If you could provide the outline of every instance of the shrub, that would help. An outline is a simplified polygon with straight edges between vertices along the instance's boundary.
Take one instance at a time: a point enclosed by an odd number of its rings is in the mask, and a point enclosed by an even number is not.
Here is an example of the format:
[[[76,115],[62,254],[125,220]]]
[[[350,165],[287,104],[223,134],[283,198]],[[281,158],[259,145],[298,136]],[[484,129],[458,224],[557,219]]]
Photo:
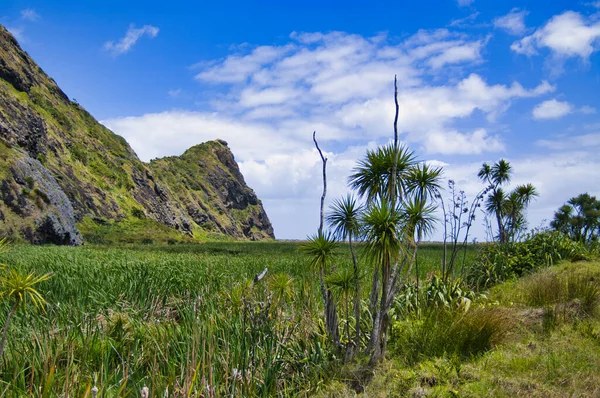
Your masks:
[[[426,311],[432,308],[444,308],[448,309],[467,308],[471,305],[469,304],[479,295],[471,289],[459,278],[444,282],[439,275],[434,275],[420,286],[417,297],[416,283],[407,283],[395,298],[393,315],[397,317],[406,317],[413,313],[421,311]]]
[[[133,208],[132,211],[132,216],[139,219],[143,219],[147,218],[145,216],[144,210],[137,208]]]
[[[519,277],[540,268],[552,265],[561,260],[577,261],[591,259],[592,253],[582,242],[575,242],[559,232],[542,231],[544,232],[535,232],[527,236],[524,241],[506,244],[489,244],[483,246],[478,257],[468,271],[466,278],[469,284],[478,288],[490,286],[513,277]]]

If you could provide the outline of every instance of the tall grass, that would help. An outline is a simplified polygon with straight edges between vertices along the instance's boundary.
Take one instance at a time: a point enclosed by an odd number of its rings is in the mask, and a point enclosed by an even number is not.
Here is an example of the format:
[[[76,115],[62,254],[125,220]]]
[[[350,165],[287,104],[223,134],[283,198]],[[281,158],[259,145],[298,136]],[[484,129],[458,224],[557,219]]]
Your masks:
[[[51,272],[56,276],[39,286],[50,304],[44,312],[26,311],[17,316],[10,330],[6,352],[2,360],[1,381],[13,396],[56,396],[60,395],[85,396],[93,385],[98,386],[100,396],[135,394],[145,385],[156,395],[169,391],[170,396],[186,396],[197,393],[207,396],[264,396],[296,394],[317,389],[318,377],[330,359],[318,317],[317,300],[306,299],[315,291],[302,257],[295,253],[295,245],[277,244],[212,244],[204,245],[130,247],[121,249],[98,247],[78,248],[21,246],[4,255],[2,260],[18,269]],[[281,272],[294,278],[283,296],[275,297],[271,287],[279,285],[275,279]],[[267,266],[274,282],[265,281],[253,286],[250,280]],[[6,312],[6,303],[2,303],[1,310]]]
[[[186,396],[197,394],[207,396],[273,396],[306,395],[318,390],[336,362],[325,337],[317,280],[295,242],[215,242],[196,244],[63,247],[18,245],[8,253],[0,254],[0,262],[24,271],[34,271],[39,274],[51,273],[55,276],[38,287],[49,303],[45,312],[28,309],[19,313],[10,328],[6,350],[1,360],[0,389],[13,396],[91,396],[91,387],[98,386],[100,396],[136,396],[144,385],[149,387],[152,395]],[[438,270],[441,263],[441,246],[425,244],[419,256],[421,278]],[[349,252],[342,247],[336,257],[336,265],[341,269],[352,267]],[[267,279],[255,285],[251,282],[264,268],[268,268]],[[364,337],[368,337],[368,311],[364,303]],[[340,325],[353,325],[352,315],[345,313]],[[8,303],[0,301],[0,313],[8,313]],[[369,267],[363,261],[359,244],[358,254],[363,268]]]
[[[562,273],[558,273],[552,270],[548,270],[530,276],[524,279],[520,285],[525,304],[537,307],[544,307],[573,304],[576,306],[576,310],[586,315],[593,315],[600,301],[600,283],[597,273],[577,273],[572,270]]]
[[[502,339],[513,323],[504,311],[498,309],[480,308],[465,311],[461,309],[432,308],[418,319],[412,318],[395,323],[393,332],[394,350],[396,354],[410,364],[433,357],[451,357],[468,358],[486,352]]]

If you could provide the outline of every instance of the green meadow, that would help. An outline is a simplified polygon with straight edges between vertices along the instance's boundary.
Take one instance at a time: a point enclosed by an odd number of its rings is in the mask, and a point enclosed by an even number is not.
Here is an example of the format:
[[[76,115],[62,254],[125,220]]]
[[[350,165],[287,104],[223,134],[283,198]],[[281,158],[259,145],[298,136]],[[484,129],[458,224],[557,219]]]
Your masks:
[[[102,397],[124,396],[135,397],[147,386],[153,396],[185,397],[308,396],[593,396],[598,393],[599,380],[600,328],[596,311],[600,292],[600,263],[568,263],[539,270],[519,279],[512,278],[480,293],[455,297],[469,297],[471,309],[438,304],[430,295],[440,271],[442,244],[425,243],[420,247],[418,261],[422,305],[412,303],[409,289],[402,289],[393,308],[387,359],[371,370],[360,355],[348,363],[329,345],[322,317],[323,309],[316,272],[298,249],[300,242],[214,242],[190,244],[63,247],[18,245],[0,256],[0,261],[24,272],[51,273],[52,277],[36,286],[48,302],[43,311],[30,305],[15,314],[0,367],[2,396],[58,397],[63,396],[92,396],[94,386]],[[347,246],[339,246],[335,254],[336,268],[353,267]],[[368,328],[369,271],[365,271],[362,291],[364,327]],[[477,259],[482,246],[467,246],[466,268]],[[344,311],[340,296],[340,329],[352,324],[352,316]],[[370,271],[362,253],[363,248],[358,246],[359,265]],[[267,268],[266,277],[255,283],[253,278]],[[11,305],[4,299],[0,311],[7,314]],[[415,272],[408,284],[414,286]]]
[[[45,312],[31,308],[18,312],[13,321],[2,363],[2,382],[11,394],[54,396],[69,393],[73,396],[85,396],[94,385],[107,395],[126,395],[147,386],[153,391],[169,391],[176,396],[200,394],[270,396],[276,394],[297,395],[309,394],[322,388],[336,359],[328,349],[322,322],[317,278],[306,257],[298,251],[299,242],[215,242],[199,244],[63,247],[19,245],[0,257],[0,261],[24,272],[51,273],[53,277],[38,286],[48,302]],[[421,278],[440,269],[441,245],[425,244],[419,254],[419,271]],[[336,256],[337,268],[352,267],[347,247],[339,247]],[[268,271],[263,281],[253,284],[254,277],[267,267]],[[4,300],[1,309],[6,314],[10,305]],[[368,295],[368,283],[364,283],[364,298]]]

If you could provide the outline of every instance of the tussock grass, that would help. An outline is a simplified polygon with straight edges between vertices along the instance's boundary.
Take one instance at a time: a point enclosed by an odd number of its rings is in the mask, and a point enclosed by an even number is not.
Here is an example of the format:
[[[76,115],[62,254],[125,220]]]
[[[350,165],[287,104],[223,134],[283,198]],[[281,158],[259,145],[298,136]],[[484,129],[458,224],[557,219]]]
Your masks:
[[[564,272],[559,274],[550,270],[546,270],[524,279],[520,286],[523,291],[524,300],[526,305],[538,307],[549,306],[560,304],[566,304],[574,301],[580,306],[580,310],[586,314],[592,314],[600,300],[600,281],[597,275],[592,273],[586,274],[572,272]]]
[[[451,310],[440,308],[435,308],[422,315],[420,319],[413,318],[395,324],[392,338],[395,354],[410,364],[433,357],[453,357],[468,358],[484,353],[501,341],[513,322],[506,312],[497,308],[476,308],[465,312],[461,309]]]

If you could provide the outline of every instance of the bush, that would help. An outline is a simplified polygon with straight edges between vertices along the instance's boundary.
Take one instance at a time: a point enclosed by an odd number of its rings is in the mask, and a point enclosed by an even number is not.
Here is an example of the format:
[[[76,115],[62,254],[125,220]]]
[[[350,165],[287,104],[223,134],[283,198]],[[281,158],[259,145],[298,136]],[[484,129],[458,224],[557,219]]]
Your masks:
[[[132,216],[138,219],[146,219],[144,210],[137,208],[133,208],[132,211]]]
[[[530,234],[524,241],[505,244],[496,243],[484,245],[473,265],[469,268],[466,278],[469,284],[477,288],[488,287],[510,278],[524,275],[540,268],[552,265],[561,260],[577,261],[590,259],[593,254],[583,243],[573,241],[566,236],[559,232],[542,231]]]
[[[420,286],[418,298],[415,283],[407,283],[395,298],[393,309],[393,315],[397,317],[407,317],[419,311],[426,311],[433,308],[444,308],[449,309],[468,308],[470,304],[478,295],[472,290],[459,278],[445,282],[438,275],[434,275]]]

